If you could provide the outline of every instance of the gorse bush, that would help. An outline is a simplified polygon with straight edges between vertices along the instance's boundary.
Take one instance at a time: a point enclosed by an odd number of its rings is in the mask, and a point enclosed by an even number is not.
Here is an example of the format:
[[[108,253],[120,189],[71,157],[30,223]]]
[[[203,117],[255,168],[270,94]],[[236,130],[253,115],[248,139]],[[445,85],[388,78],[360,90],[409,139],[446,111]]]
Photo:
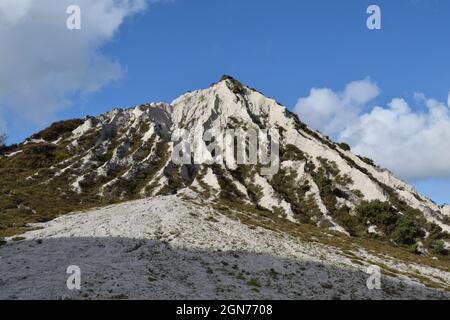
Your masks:
[[[448,234],[448,233],[443,231],[441,227],[434,223],[432,223],[429,229],[429,232],[428,239],[432,241],[434,240],[438,240],[447,239],[449,235]]]
[[[321,166],[313,175],[314,182],[315,182],[319,189],[320,195],[324,204],[330,212],[334,212],[336,205],[336,198],[333,192],[334,191],[333,182],[328,176],[328,171]]]
[[[362,201],[356,209],[356,211],[362,223],[370,223],[378,226],[382,226],[384,230],[390,232],[397,221],[398,218],[396,210],[387,202],[383,202],[379,200],[372,201]]]
[[[420,229],[418,225],[412,220],[412,218],[406,215],[402,215],[397,221],[394,229],[391,235],[392,238],[396,243],[406,245],[412,245],[416,243],[416,238],[420,238],[425,236],[424,232]]]
[[[401,214],[388,202],[384,202],[377,200],[373,201],[363,201],[356,209],[357,214],[360,221],[363,225],[371,224],[377,226],[377,228],[383,232],[384,236],[392,240],[399,245],[415,245],[417,238],[423,238],[425,234],[413,217],[408,214]]]
[[[278,173],[272,177],[271,184],[274,189],[282,198],[284,200],[291,204],[291,207],[295,215],[296,219],[303,223],[310,223],[312,218],[321,216],[321,213],[315,201],[312,197],[307,195],[311,188],[310,183],[306,180],[300,183],[297,180],[297,175],[294,170],[280,169]]]
[[[350,151],[351,149],[350,145],[344,142],[342,142],[337,145],[342,149],[346,151]]]
[[[350,214],[350,209],[346,206],[341,206],[340,208],[336,209],[333,213],[333,217],[337,223],[344,227],[347,232],[352,236],[358,236],[358,235],[363,233],[364,229],[359,222],[357,217],[354,216]]]

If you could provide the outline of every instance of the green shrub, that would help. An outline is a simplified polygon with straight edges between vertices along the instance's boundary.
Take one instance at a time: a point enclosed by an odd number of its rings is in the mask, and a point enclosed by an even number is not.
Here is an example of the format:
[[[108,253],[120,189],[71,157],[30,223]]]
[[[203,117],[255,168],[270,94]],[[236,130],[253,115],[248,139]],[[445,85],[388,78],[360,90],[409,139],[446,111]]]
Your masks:
[[[420,254],[419,247],[420,246],[416,243],[408,246],[407,247],[408,251],[414,254]]]
[[[448,251],[445,247],[445,243],[442,241],[436,241],[432,243],[430,247],[431,247],[431,251],[433,254],[442,255],[448,255]]]
[[[249,286],[260,287],[260,286],[259,282],[255,279],[250,279],[252,280],[247,281],[247,285]]]
[[[170,162],[164,169],[163,173],[166,178],[167,178],[168,182],[158,193],[159,195],[176,194],[179,189],[182,189],[185,185],[185,183],[181,174],[181,166],[177,165],[172,162]]]
[[[294,161],[298,161],[305,160],[306,158],[303,152],[300,150],[295,146],[291,144],[287,144],[285,148],[281,150],[281,161],[287,161],[289,160]]]
[[[321,165],[325,171],[325,173],[329,173],[330,174],[334,177],[337,177],[340,173],[339,169],[336,163],[336,162],[322,158],[323,157],[318,157],[317,159],[321,164]]]
[[[0,144],[0,155],[3,155],[7,153],[16,151],[18,147],[18,146],[19,145],[15,144],[10,145]]]
[[[349,174],[343,174],[345,175],[340,175],[336,176],[335,181],[342,186],[346,186],[354,183],[353,182],[353,181]]]
[[[311,217],[316,216],[321,216],[320,210],[315,202],[315,200],[309,197],[306,197],[306,193],[312,188],[306,180],[303,183],[299,184],[296,179],[297,175],[294,170],[280,169],[278,173],[272,177],[271,184],[274,189],[283,199],[291,204],[292,211],[294,212],[296,219],[303,223],[307,223],[311,222]]]
[[[334,213],[336,206],[336,197],[335,190],[333,186],[333,181],[327,176],[329,171],[325,169],[321,166],[317,171],[312,174],[314,181],[318,187],[320,192],[320,196],[324,204],[330,213]]]
[[[402,215],[397,221],[395,225],[394,231],[393,231],[391,236],[394,241],[398,244],[405,245],[413,245],[416,243],[416,239],[425,236],[423,232],[415,222],[410,217],[406,215]]]
[[[221,189],[220,193],[220,197],[226,200],[240,202],[245,196],[227,176],[223,168],[218,164],[214,164],[210,166],[213,172],[217,179]],[[246,170],[251,168],[248,166],[239,166],[236,171],[231,174],[236,175],[244,180],[238,180],[242,183],[245,183],[245,178],[250,172]]]
[[[432,223],[428,231],[429,231],[429,235],[428,238],[430,241],[439,240],[445,239],[448,238],[448,233],[443,231],[441,227],[434,223]]]
[[[347,206],[343,206],[337,209],[336,209],[334,213],[333,212],[333,217],[337,223],[343,227],[351,236],[357,236],[362,233],[364,229],[358,219],[359,218],[350,214],[350,210]]]
[[[333,187],[332,180],[327,177],[326,172],[322,169],[324,168],[320,168],[318,173],[314,178],[315,182],[317,185],[320,191],[321,196],[331,195],[333,190]]]
[[[378,200],[372,201],[362,201],[356,209],[356,211],[361,222],[365,224],[369,221],[373,224],[382,229],[385,234],[390,234],[393,230],[396,223],[398,219],[398,215],[395,209],[387,202],[382,202]]]
[[[359,190],[358,189],[354,189],[353,191],[352,189],[352,193],[359,198],[364,198],[364,194]]]
[[[47,168],[51,166],[56,161],[57,157],[57,146],[50,144],[36,144],[32,145],[28,145],[23,148],[23,152],[18,154],[15,158],[15,165],[18,167],[34,169],[41,168]]]
[[[450,224],[450,217],[448,216],[444,216],[443,218],[443,222],[446,224]]]
[[[377,226],[384,234],[387,238],[392,240],[399,245],[410,246],[416,244],[416,239],[426,236],[415,219],[414,216],[407,213],[400,215],[394,207],[393,208],[389,202],[382,202],[378,200],[373,201],[364,201],[358,206],[356,210],[361,223],[366,224],[369,222]]]
[[[372,166],[376,166],[373,160],[369,158],[360,156],[358,156],[361,160],[367,164]]]
[[[348,143],[342,142],[338,144],[340,148],[344,150],[345,151],[350,151],[351,149],[350,145],[346,144]]]

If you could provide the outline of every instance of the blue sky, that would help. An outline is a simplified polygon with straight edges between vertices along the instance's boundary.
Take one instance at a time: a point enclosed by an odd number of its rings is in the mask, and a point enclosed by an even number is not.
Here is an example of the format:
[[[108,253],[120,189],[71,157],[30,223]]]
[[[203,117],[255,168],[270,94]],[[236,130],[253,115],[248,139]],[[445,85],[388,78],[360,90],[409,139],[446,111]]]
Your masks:
[[[353,0],[338,1],[324,0],[291,0],[275,1],[253,0],[175,0],[148,3],[146,8],[136,7],[128,10],[113,29],[113,35],[106,36],[90,49],[98,56],[107,57],[109,71],[113,74],[107,79],[99,79],[94,90],[85,90],[79,82],[71,88],[70,83],[59,92],[54,104],[39,121],[25,120],[14,110],[28,111],[23,107],[15,107],[16,99],[8,99],[8,92],[0,92],[1,115],[11,143],[19,141],[55,120],[98,114],[117,106],[126,107],[153,101],[169,102],[186,91],[206,87],[224,74],[229,74],[272,97],[294,110],[300,97],[309,97],[311,88],[328,88],[334,92],[340,92],[351,82],[365,79],[379,88],[379,94],[362,105],[360,112],[368,112],[375,106],[387,106],[395,98],[401,98],[408,102],[412,113],[426,112],[426,103],[417,97],[417,92],[446,104],[450,87],[450,60],[448,56],[450,49],[450,2],[445,0],[417,0],[375,1]],[[439,203],[450,202],[450,172],[445,173],[445,167],[442,172],[407,177],[419,190]],[[366,9],[371,4],[378,4],[382,11],[382,30],[371,31],[366,28]],[[106,69],[86,69],[86,79]],[[83,18],[90,8],[79,0]],[[88,23],[79,32],[90,33]],[[64,33],[65,38],[78,37],[72,33]],[[121,72],[115,73],[113,66],[120,66]],[[448,149],[442,151],[444,157],[450,153]],[[68,17],[64,13],[60,19]]]

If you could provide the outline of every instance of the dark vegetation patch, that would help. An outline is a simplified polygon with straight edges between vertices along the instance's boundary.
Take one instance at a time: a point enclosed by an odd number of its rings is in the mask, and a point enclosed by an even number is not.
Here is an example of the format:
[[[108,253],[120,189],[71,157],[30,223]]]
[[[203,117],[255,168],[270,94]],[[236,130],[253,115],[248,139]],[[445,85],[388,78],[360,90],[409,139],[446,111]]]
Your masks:
[[[139,197],[139,192],[152,178],[156,172],[162,168],[167,159],[168,142],[162,142],[155,144],[151,138],[140,153],[136,148],[136,156],[143,159],[150,154],[153,145],[156,156],[152,158],[138,170],[132,180],[128,181],[120,178],[129,168],[125,166],[116,165],[111,167],[106,176],[97,175],[93,173],[85,175],[80,182],[81,193],[74,192],[71,185],[77,177],[78,169],[82,163],[80,160],[90,148],[96,147],[89,169],[95,169],[111,159],[113,152],[123,141],[116,138],[116,132],[106,125],[102,130],[91,129],[79,138],[77,147],[70,145],[64,140],[57,144],[45,143],[30,143],[20,146],[21,152],[12,157],[0,157],[0,174],[1,178],[0,189],[0,237],[10,236],[29,230],[28,223],[44,222],[51,220],[62,214],[110,204]],[[50,140],[71,131],[81,123],[79,121],[57,123],[38,134],[40,138]],[[105,196],[99,196],[100,187],[118,177],[117,184],[106,190]],[[55,177],[56,172],[70,165],[73,167]],[[98,145],[106,139],[110,139],[110,144],[106,147]],[[131,149],[140,133],[134,133],[131,145]],[[70,159],[70,162],[62,163]]]
[[[228,75],[223,75],[221,79],[221,81],[226,80],[228,80],[230,90],[234,93],[237,94],[245,94],[245,87],[239,81]]]
[[[356,209],[357,215],[361,224],[377,226],[377,230],[382,231],[381,239],[394,241],[398,245],[408,248],[413,252],[417,252],[417,240],[424,242],[425,247],[432,250],[439,246],[442,239],[448,239],[448,234],[441,229],[437,224],[425,222],[423,216],[408,210],[399,212],[397,208],[395,208],[388,202],[383,202],[376,200],[371,202],[363,201]],[[427,238],[423,227],[430,231]],[[435,252],[445,253],[444,251],[436,250]]]
[[[142,163],[135,169],[127,168],[118,174],[117,180],[111,187],[109,193],[110,195],[118,200],[128,200],[137,199],[141,197],[140,193],[143,189],[147,192],[152,192],[151,188],[146,188],[151,181],[164,166],[168,160],[168,150],[169,146],[166,141],[162,140],[153,145],[154,151],[151,149],[154,154],[146,163]],[[133,174],[129,177],[122,177],[125,172],[131,169]],[[160,192],[163,194],[170,194],[175,191],[172,189],[168,189]]]
[[[395,222],[398,224],[394,226],[385,226],[390,230],[394,227],[396,231],[386,235],[385,239],[389,238],[398,244],[407,247],[412,251],[415,252],[418,244],[410,239],[419,239],[424,242],[425,248],[431,249],[439,240],[434,239],[431,237],[424,239],[423,234],[423,230],[418,231],[417,229],[419,226],[429,232],[436,229],[436,227],[440,229],[437,225],[427,222],[421,211],[410,206],[403,200],[401,200],[396,190],[379,181],[367,170],[357,164],[350,158],[340,152],[340,156],[346,160],[349,165],[357,169],[365,174],[383,189],[385,194],[389,199],[387,203],[397,212],[401,212],[405,216],[400,220]],[[362,158],[363,161],[368,164],[374,166],[373,161],[367,158]],[[438,233],[443,237],[448,239],[449,235],[441,230]],[[375,207],[380,207],[378,203]],[[358,196],[362,199],[361,195]]]
[[[203,189],[202,193],[201,191],[201,196],[206,199],[210,198],[212,195],[210,186],[205,182],[204,181],[203,179],[206,175],[209,168],[209,166],[205,166],[202,166],[197,175],[197,180],[199,184]],[[197,190],[193,190],[197,192],[199,191]]]
[[[367,164],[375,167],[376,165],[372,159],[366,157],[360,156],[358,156],[361,160]]]
[[[342,142],[338,144],[340,148],[344,150],[345,151],[351,151],[351,149],[350,145],[344,142]]]
[[[171,194],[176,194],[178,190],[183,189],[181,188],[185,187],[185,182],[181,174],[181,166],[173,163],[174,162],[170,162],[164,169],[164,176],[168,179],[168,183],[161,190],[158,194],[164,195]]]
[[[71,119],[73,120],[68,120],[56,122],[51,125],[47,128],[31,136],[32,139],[43,139],[50,142],[56,140],[66,134],[70,133],[82,124],[83,124],[85,120],[79,119]]]
[[[291,144],[287,144],[284,148],[280,146],[280,158],[282,162],[287,161],[300,161],[307,160],[307,159],[304,153],[299,149],[295,146]]]
[[[247,129],[246,125],[242,120],[238,119],[235,117],[232,116],[227,119],[229,120],[227,123],[227,129],[241,129],[245,130]],[[212,143],[214,141],[214,137],[213,136],[213,140]]]
[[[224,170],[221,166],[217,164],[212,164],[211,168],[213,172],[216,176],[221,189],[219,196],[224,199],[230,201],[236,201],[236,203],[240,203],[245,198],[245,194],[238,190],[233,181],[227,177]],[[237,176],[242,176],[243,179],[248,173],[246,166],[239,166]]]
[[[296,219],[303,223],[311,223],[316,220],[321,216],[321,212],[312,196],[305,196],[311,187],[307,180],[306,180],[299,184],[296,180],[298,175],[292,170],[286,171],[288,170],[281,169],[277,174],[272,177],[271,184],[274,189],[286,202],[290,203]]]
[[[17,149],[18,145],[16,144],[9,145],[7,144],[8,136],[5,134],[0,134],[0,156],[13,152]]]

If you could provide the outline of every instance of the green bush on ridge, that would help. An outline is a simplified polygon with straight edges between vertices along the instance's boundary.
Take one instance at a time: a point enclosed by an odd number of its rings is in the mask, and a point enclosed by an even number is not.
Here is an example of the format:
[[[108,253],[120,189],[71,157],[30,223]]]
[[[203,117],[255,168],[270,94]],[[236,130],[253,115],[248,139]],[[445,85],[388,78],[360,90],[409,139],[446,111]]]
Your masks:
[[[413,217],[407,213],[401,214],[394,208],[393,208],[389,202],[383,202],[379,200],[372,201],[362,201],[356,209],[358,217],[361,223],[366,225],[369,223],[377,226],[378,229],[383,232],[384,236],[392,240],[399,245],[409,246],[415,244],[418,238],[423,238],[425,234]]]
[[[338,144],[339,147],[345,151],[351,151],[351,149],[350,145],[344,142],[342,142]]]

